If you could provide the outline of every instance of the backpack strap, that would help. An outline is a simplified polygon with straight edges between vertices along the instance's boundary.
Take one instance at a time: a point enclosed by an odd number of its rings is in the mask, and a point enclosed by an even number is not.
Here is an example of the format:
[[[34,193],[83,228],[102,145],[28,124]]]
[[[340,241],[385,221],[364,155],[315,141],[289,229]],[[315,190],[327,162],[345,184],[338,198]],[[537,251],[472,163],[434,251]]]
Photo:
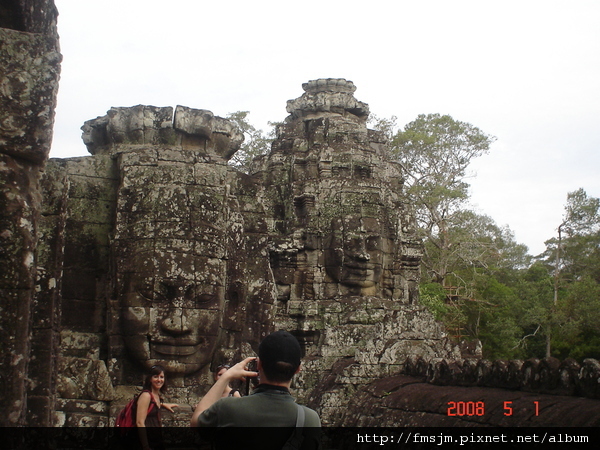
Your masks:
[[[302,406],[301,405],[297,405],[298,409],[297,414],[296,428],[302,428],[304,427],[305,417],[305,412]]]
[[[137,401],[141,395],[142,393],[147,392],[150,394],[150,401],[147,413],[150,413],[154,407],[154,406],[158,407],[158,406],[155,401],[151,391],[149,390],[141,390],[143,391],[136,395],[136,408],[137,406]],[[160,408],[159,410],[159,415],[160,413]]]
[[[282,448],[282,450],[298,450],[301,448],[304,438],[303,433],[303,429],[305,421],[305,412],[303,406],[297,404],[297,409],[296,426],[294,430]]]

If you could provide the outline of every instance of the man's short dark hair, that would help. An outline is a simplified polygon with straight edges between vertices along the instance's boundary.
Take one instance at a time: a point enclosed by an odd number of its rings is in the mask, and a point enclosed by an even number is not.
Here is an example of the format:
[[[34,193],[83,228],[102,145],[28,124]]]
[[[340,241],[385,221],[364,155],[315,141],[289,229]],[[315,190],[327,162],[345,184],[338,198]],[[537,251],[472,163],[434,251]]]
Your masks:
[[[285,382],[290,381],[300,365],[301,355],[301,348],[297,339],[291,333],[284,331],[276,331],[263,339],[259,346],[258,356],[263,370],[269,381],[276,382]]]

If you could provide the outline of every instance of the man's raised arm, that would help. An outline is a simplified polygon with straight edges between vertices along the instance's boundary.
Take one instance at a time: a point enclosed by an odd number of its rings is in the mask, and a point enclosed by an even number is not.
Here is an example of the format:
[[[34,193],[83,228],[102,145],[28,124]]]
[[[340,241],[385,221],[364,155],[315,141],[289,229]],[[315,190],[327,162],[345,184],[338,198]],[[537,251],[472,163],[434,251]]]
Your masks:
[[[238,379],[243,379],[246,377],[254,377],[258,376],[258,372],[248,371],[246,368],[249,362],[256,359],[256,357],[248,357],[239,363],[233,366],[229,369],[219,378],[202,399],[197,406],[191,418],[191,426],[194,427],[198,426],[198,418],[200,414],[219,400],[222,396],[224,390],[231,380]]]

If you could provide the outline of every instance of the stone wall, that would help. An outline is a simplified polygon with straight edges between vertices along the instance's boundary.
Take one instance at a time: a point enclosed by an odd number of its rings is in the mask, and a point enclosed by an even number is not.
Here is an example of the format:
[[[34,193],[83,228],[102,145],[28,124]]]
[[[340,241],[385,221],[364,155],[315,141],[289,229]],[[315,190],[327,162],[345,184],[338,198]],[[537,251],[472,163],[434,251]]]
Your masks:
[[[561,362],[555,358],[501,361],[490,361],[479,359],[430,359],[419,356],[412,356],[406,359],[402,372],[388,377],[384,377],[363,387],[351,398],[347,408],[338,415],[335,425],[352,426],[528,426],[539,427],[600,426],[600,363],[593,359],[586,359],[581,365],[570,359]]]
[[[0,331],[2,371],[0,378],[0,406],[3,412],[0,425],[18,425],[26,423],[43,425],[48,423],[46,412],[53,409],[53,376],[55,372],[51,356],[55,351],[56,333],[55,310],[51,304],[34,303],[37,271],[37,236],[41,196],[39,182],[41,170],[50,150],[61,59],[56,28],[57,13],[53,1],[13,0],[2,4],[0,18],[0,299]]]
[[[600,399],[600,362],[594,359],[585,359],[581,365],[571,358],[561,361],[552,357],[540,359],[516,360],[497,360],[493,361],[469,359],[440,359],[430,360],[419,356],[407,358],[402,372],[408,375],[421,377],[431,384],[447,386],[467,386],[492,387],[529,392],[557,395],[563,395],[585,397],[593,399]]]

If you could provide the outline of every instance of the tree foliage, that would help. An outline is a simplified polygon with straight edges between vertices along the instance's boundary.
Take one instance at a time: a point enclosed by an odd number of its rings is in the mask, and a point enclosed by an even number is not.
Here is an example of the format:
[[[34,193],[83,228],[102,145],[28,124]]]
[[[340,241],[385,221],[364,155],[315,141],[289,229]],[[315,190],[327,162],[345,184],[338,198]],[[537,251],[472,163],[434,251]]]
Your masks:
[[[554,356],[562,359],[569,357],[581,360],[587,357],[600,358],[600,261],[600,204],[598,198],[588,197],[583,188],[568,194],[563,220],[557,231],[562,230],[563,238],[556,237],[546,241],[547,250],[526,268],[514,268],[511,276],[501,281],[514,292],[515,298],[509,304],[506,331],[516,324],[520,332],[520,336],[513,348],[507,338],[504,352],[515,357],[535,357]],[[493,336],[483,336],[482,340],[493,353],[495,349]],[[486,299],[490,299],[489,294],[482,292]]]
[[[418,225],[432,252],[436,254],[435,258],[426,255],[425,259],[428,271],[434,281],[444,285],[450,270],[450,261],[456,257],[456,246],[450,236],[451,230],[460,219],[456,216],[464,202],[468,199],[467,168],[472,159],[488,152],[494,138],[470,124],[455,120],[448,115],[431,114],[419,116],[394,135],[391,141],[391,150],[393,154],[403,166],[406,179],[406,193],[415,207]]]
[[[488,152],[491,144],[496,138],[484,133],[478,128],[468,123],[455,120],[450,115],[431,114],[427,115],[419,115],[416,120],[408,124],[394,136],[391,143],[393,152],[405,169],[407,192],[415,200],[422,211],[421,219],[425,228],[437,227],[439,222],[460,203],[468,198],[468,185],[465,181],[467,174],[466,170],[472,159]]]
[[[379,117],[374,114],[370,114],[368,120],[368,124],[374,129],[382,133],[387,140],[391,142],[398,131],[397,118],[396,116],[392,116],[389,118]]]
[[[593,352],[600,356],[600,330],[593,326],[589,318],[600,319],[600,199],[588,196],[584,188],[568,193],[562,222],[557,228],[557,236],[546,241],[547,250],[538,258],[547,267],[548,276],[552,276],[553,290],[551,300],[546,299],[542,307],[545,311],[545,323],[539,322],[545,341],[545,356],[556,354],[576,357],[583,353],[582,348],[586,348],[588,353]],[[584,336],[588,337],[588,342],[584,342]],[[591,345],[590,340],[596,343]]]
[[[485,358],[519,358],[551,356],[574,358],[600,357],[600,199],[588,196],[584,189],[568,193],[563,219],[557,229],[557,236],[546,241],[547,251],[535,258],[529,255],[525,246],[517,243],[509,227],[499,227],[492,218],[470,210],[468,206],[468,167],[472,159],[487,153],[494,138],[471,125],[437,114],[422,115],[397,132],[395,116],[389,119],[374,118],[371,123],[390,139],[393,155],[405,168],[405,187],[410,201],[414,205],[425,250],[422,269],[421,302],[440,320],[444,322],[449,334],[459,339],[481,339]]]
[[[237,125],[244,135],[244,141],[240,149],[234,155],[228,163],[245,173],[248,173],[252,160],[257,157],[268,153],[272,142],[274,138],[274,131],[266,134],[261,130],[254,127],[248,120],[249,111],[239,111],[228,114],[226,118]],[[274,126],[274,123],[269,122],[269,125]]]

